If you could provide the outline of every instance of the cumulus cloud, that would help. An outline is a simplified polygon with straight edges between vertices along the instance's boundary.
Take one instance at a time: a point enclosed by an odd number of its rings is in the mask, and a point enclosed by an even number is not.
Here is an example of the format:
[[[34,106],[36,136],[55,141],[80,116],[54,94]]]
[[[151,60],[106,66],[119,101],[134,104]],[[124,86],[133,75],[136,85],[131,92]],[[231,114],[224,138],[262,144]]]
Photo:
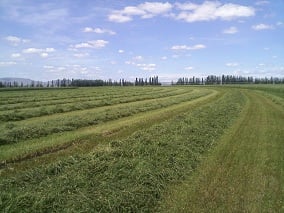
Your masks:
[[[170,48],[173,50],[197,50],[206,48],[207,47],[203,44],[197,44],[193,46],[181,45],[175,45]]]
[[[205,1],[204,3],[200,4],[188,3],[182,4],[178,4],[177,7],[183,11],[179,13],[175,18],[178,20],[183,20],[187,22],[207,21],[218,20],[216,19],[225,20],[230,20],[242,17],[247,17],[254,16],[255,12],[254,8],[237,4],[228,3],[226,4],[221,4],[220,2],[216,1]]]
[[[128,6],[121,10],[115,10],[110,13],[108,17],[109,21],[121,23],[132,21],[135,16],[142,18],[151,18],[155,16],[161,15],[176,19],[177,20],[182,20],[188,22],[204,21],[221,20],[231,20],[243,17],[249,17],[255,15],[255,8],[238,4],[228,3],[223,4],[218,1],[206,1],[201,4],[197,4],[189,2],[185,3],[178,3],[172,4],[168,2],[164,3],[160,2],[146,2],[142,4],[135,6]]]
[[[28,39],[24,39],[19,37],[13,36],[8,36],[4,38],[6,39],[4,40],[6,40],[11,44],[15,46],[16,46],[22,43],[26,43],[30,41]]]
[[[166,3],[158,2],[146,2],[135,6],[128,6],[121,10],[115,10],[111,12],[108,17],[108,20],[114,22],[122,23],[132,21],[134,16],[139,16],[142,18],[151,18],[158,15],[162,15],[167,13],[172,9],[173,5],[167,2]]]
[[[76,43],[73,47],[76,49],[83,48],[90,48],[99,49],[104,47],[110,42],[103,40],[94,40],[85,42],[77,44]]]
[[[83,32],[90,33],[105,34],[114,35],[117,33],[113,31],[108,29],[99,28],[85,27],[83,31]]]
[[[223,33],[226,34],[234,34],[238,32],[238,29],[237,28],[232,26],[232,27],[229,28],[224,30]]]
[[[273,29],[275,28],[271,25],[269,25],[261,23],[261,24],[254,25],[253,24],[252,29],[257,31],[264,30],[268,30]]]

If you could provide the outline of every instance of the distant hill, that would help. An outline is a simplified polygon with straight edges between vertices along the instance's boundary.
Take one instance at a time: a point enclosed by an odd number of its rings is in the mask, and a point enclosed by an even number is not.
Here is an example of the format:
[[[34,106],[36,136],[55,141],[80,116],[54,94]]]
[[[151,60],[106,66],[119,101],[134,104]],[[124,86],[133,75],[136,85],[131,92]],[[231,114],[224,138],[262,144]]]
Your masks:
[[[33,81],[34,80],[23,78],[17,78],[8,77],[4,78],[0,78],[0,82],[5,83],[3,84],[11,82],[13,84],[15,82],[20,85],[22,82],[24,86],[25,85],[30,85]]]

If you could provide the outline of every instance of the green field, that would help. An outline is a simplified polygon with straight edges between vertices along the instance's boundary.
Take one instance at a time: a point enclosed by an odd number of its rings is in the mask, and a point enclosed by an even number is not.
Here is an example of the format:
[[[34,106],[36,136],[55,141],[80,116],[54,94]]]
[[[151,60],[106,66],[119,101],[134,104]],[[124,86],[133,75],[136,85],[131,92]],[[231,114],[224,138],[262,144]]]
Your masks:
[[[202,86],[166,87],[114,87],[0,91],[0,212],[284,212],[284,86],[251,85],[253,86],[218,86],[206,87]]]

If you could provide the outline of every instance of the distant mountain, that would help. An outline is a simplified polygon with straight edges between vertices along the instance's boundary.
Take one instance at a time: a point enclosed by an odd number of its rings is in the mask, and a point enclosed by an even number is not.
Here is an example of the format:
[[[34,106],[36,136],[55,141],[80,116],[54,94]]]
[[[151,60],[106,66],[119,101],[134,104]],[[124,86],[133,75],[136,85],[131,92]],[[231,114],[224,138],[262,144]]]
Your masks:
[[[16,78],[8,77],[6,78],[0,78],[0,82],[5,83],[9,83],[9,82],[13,83],[15,82],[20,85],[22,82],[24,86],[25,85],[29,85],[34,81],[30,79],[20,78]]]

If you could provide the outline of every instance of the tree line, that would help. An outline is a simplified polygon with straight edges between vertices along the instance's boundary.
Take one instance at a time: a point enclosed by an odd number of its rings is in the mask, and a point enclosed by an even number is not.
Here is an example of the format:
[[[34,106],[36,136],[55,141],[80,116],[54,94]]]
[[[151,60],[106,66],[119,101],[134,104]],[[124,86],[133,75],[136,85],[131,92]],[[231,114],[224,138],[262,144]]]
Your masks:
[[[215,85],[230,84],[283,84],[284,82],[284,78],[274,77],[269,77],[271,78],[266,77],[262,78],[246,77],[242,76],[226,75],[218,76],[214,75],[210,75],[204,78],[192,77],[189,77],[191,78],[185,77],[179,78],[176,82],[172,82],[173,85],[212,85],[217,84]]]
[[[120,79],[119,81],[113,80],[112,79],[106,80],[97,79],[93,80],[85,79],[59,79],[45,82],[37,81],[32,81],[27,84],[22,83],[24,82],[10,81],[6,81],[4,82],[0,81],[0,87],[21,87],[38,88],[45,87],[49,88],[62,87],[87,87],[108,86],[137,86],[158,85],[162,85],[160,84],[158,76],[153,76],[155,77],[143,78],[136,78],[134,82],[129,81],[124,79]]]

